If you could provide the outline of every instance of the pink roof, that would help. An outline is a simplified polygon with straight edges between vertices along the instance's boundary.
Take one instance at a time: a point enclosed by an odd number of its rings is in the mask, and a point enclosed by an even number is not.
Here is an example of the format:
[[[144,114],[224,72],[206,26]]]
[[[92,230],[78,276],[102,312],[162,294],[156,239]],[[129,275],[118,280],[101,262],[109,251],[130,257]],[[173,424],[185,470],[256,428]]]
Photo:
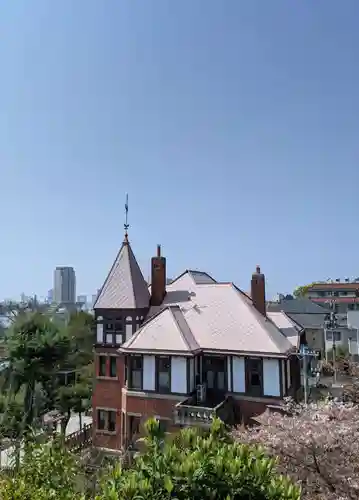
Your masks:
[[[122,245],[119,251],[94,305],[94,309],[138,309],[149,307],[150,295],[147,284],[135,257],[129,242],[125,240]]]
[[[167,292],[163,304],[159,307],[151,307],[146,323],[119,349],[125,352],[139,351],[146,352],[158,351],[177,352],[192,352],[199,349],[210,351],[229,351],[251,353],[260,353],[270,355],[286,354],[294,348],[294,344],[281,329],[278,325],[279,316],[287,316],[283,313],[279,313],[276,317],[277,321],[265,317],[257,311],[248,297],[231,283],[208,282],[209,280],[201,280],[201,284],[196,283],[195,278],[189,270],[166,287]],[[298,340],[298,332],[294,329],[293,324],[282,320],[284,328],[292,327],[291,334]]]

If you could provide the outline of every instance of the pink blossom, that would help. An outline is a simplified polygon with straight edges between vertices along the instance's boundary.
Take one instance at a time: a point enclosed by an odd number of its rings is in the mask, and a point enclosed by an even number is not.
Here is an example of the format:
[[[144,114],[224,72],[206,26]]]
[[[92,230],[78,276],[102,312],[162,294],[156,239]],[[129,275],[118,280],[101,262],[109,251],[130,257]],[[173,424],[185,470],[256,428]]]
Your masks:
[[[303,499],[348,500],[359,498],[359,407],[351,403],[341,403],[333,401],[328,401],[306,406],[302,405],[295,405],[288,400],[286,409],[292,412],[288,415],[267,411],[259,419],[261,426],[244,429],[240,428],[235,431],[235,437],[242,442],[259,444],[265,448],[269,454],[277,456],[279,470],[290,475],[297,481],[301,483],[303,490]]]

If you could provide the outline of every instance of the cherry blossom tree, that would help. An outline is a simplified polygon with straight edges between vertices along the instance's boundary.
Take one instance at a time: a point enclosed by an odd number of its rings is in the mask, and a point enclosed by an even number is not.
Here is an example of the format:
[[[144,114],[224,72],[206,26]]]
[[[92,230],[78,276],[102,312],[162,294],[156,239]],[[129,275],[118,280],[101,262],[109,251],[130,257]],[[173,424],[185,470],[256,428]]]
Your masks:
[[[320,499],[327,500],[350,500],[359,498],[359,407],[352,403],[328,401],[307,405],[296,405],[288,399],[283,412],[279,413],[268,410],[258,418],[260,425],[255,427],[244,429],[237,429],[234,433],[236,439],[242,443],[262,445],[269,455],[278,457],[278,467],[279,471],[290,476],[302,485],[303,499],[308,500]]]

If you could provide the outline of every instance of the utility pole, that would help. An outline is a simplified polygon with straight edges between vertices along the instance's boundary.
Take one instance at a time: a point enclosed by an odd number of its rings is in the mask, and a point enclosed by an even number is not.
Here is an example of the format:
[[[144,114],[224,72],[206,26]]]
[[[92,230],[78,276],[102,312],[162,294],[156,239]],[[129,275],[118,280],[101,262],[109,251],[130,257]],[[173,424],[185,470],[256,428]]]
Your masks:
[[[300,347],[300,351],[297,355],[297,357],[303,361],[302,366],[303,373],[304,395],[304,402],[306,406],[308,403],[308,361],[317,356],[317,353],[306,345],[301,345]]]
[[[336,348],[335,331],[338,327],[338,319],[335,312],[335,301],[331,300],[329,303],[331,309],[330,313],[326,317],[324,323],[325,331],[325,335],[327,335],[327,332],[330,331],[332,332],[332,345],[333,359],[334,379],[333,381],[335,385],[337,382],[336,358]]]

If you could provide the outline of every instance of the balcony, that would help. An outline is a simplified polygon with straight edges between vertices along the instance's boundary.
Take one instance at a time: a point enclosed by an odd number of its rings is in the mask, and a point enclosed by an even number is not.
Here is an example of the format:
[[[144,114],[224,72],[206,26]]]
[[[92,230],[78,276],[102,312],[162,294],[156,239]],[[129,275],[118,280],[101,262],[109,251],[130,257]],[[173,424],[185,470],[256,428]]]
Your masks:
[[[175,425],[193,426],[209,427],[214,419],[218,417],[226,423],[230,425],[235,424],[235,410],[231,397],[223,397],[219,400],[208,399],[202,402],[197,401],[196,395],[194,395],[179,403],[175,406],[174,415],[174,421]]]

